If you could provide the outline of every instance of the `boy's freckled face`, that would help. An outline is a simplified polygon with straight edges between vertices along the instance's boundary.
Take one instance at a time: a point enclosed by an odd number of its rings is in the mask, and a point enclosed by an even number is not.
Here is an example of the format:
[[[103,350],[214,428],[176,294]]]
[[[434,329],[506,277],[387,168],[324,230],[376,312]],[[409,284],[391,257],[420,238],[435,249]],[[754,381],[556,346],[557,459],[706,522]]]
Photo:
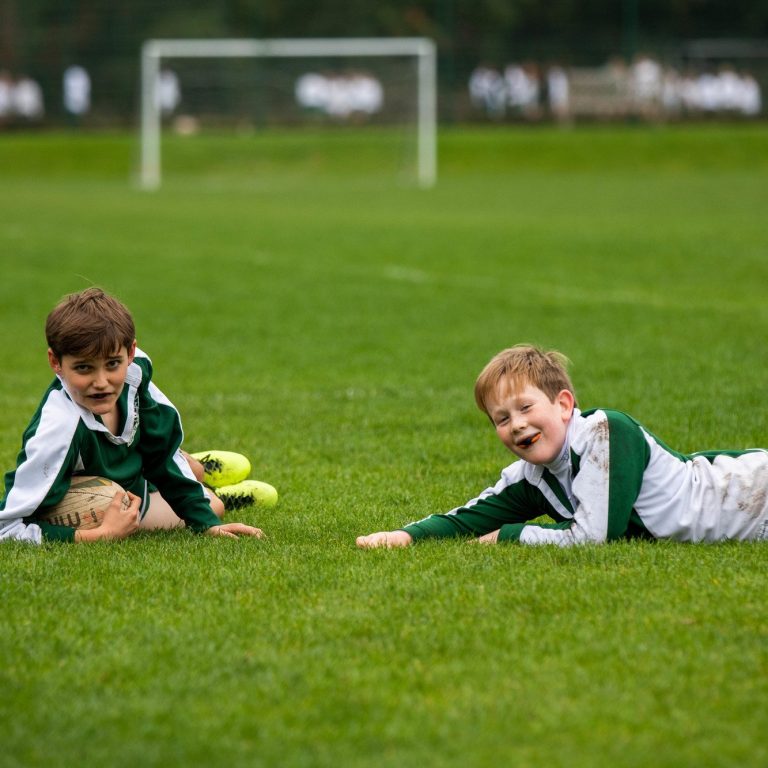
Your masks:
[[[53,370],[61,377],[74,401],[94,414],[104,416],[111,413],[116,409],[118,399],[123,389],[128,368],[134,357],[135,343],[130,350],[123,346],[112,355],[107,357],[91,357],[71,355],[63,355],[59,361],[49,349],[49,362]]]
[[[549,464],[559,456],[566,437],[567,428],[573,412],[574,398],[571,392],[563,389],[552,402],[543,391],[528,383],[520,387],[512,387],[509,382],[502,381],[487,402],[488,413],[503,444],[516,455],[533,464]]]

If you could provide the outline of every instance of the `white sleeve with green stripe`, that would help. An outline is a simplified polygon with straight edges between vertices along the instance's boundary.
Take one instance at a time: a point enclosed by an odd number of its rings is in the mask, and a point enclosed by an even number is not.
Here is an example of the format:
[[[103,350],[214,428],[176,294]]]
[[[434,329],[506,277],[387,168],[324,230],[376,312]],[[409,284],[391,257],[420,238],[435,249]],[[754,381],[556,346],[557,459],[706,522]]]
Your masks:
[[[569,525],[560,524],[555,526],[524,523],[506,525],[501,528],[500,540],[517,541],[523,544],[553,544],[561,546],[590,543],[600,543],[625,537],[631,525],[642,531],[643,527],[633,508],[643,483],[644,475],[650,456],[650,449],[644,433],[636,422],[620,412],[598,410],[576,418],[571,435],[571,458],[573,470],[572,493],[576,501],[573,517]]]

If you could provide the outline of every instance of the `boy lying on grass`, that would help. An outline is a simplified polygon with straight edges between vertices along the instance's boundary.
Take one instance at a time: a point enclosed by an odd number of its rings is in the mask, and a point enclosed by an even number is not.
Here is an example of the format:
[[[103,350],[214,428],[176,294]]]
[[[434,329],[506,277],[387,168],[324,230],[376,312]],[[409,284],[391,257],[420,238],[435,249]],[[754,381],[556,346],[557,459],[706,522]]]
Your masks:
[[[761,449],[737,451],[705,451],[686,455],[671,449],[631,417],[618,411],[603,409],[579,411],[563,355],[520,344],[495,356],[479,375],[474,389],[477,406],[488,415],[502,443],[520,459],[503,470],[497,484],[448,514],[435,514],[397,530],[373,533],[356,539],[360,548],[399,547],[429,537],[473,536],[483,543],[511,542],[567,546],[641,536],[685,542],[768,539],[768,451]],[[530,522],[544,514],[556,521],[551,524]]]
[[[166,529],[186,525],[197,532],[230,537],[242,535],[262,537],[262,530],[242,523],[222,523],[229,493],[238,507],[251,496],[256,504],[260,483],[230,476],[228,482],[243,481],[219,490],[220,498],[202,484],[207,467],[181,450],[182,432],[179,413],[152,381],[152,366],[149,358],[136,347],[134,322],[126,306],[97,288],[91,288],[64,298],[49,315],[46,324],[49,363],[56,375],[24,434],[16,469],[5,475],[5,496],[0,503],[0,539],[16,539],[38,543],[47,538],[80,542],[124,538],[141,529]],[[122,505],[123,494],[117,493],[98,527],[83,529],[54,525],[41,519],[44,513],[64,498],[74,475],[95,475],[114,481],[126,491],[131,504]],[[217,466],[216,477],[226,476],[226,467]],[[247,473],[251,465],[243,458]]]

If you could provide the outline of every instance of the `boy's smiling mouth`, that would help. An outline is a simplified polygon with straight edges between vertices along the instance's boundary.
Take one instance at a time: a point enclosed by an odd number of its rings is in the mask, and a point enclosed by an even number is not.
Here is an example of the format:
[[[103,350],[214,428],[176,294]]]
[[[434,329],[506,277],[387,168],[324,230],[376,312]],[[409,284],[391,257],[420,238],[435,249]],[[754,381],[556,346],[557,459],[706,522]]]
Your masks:
[[[517,443],[518,447],[525,448],[529,448],[533,444],[538,441],[541,437],[541,432],[537,432],[532,435],[526,437],[521,440]]]

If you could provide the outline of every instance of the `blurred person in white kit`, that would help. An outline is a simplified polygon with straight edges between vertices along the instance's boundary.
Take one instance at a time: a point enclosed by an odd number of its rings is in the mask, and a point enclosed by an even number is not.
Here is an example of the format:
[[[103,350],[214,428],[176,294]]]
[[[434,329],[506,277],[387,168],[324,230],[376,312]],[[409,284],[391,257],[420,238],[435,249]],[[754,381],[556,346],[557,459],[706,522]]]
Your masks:
[[[89,74],[81,65],[71,65],[65,70],[63,76],[63,100],[65,111],[77,122],[90,111],[91,101],[91,80]]]

